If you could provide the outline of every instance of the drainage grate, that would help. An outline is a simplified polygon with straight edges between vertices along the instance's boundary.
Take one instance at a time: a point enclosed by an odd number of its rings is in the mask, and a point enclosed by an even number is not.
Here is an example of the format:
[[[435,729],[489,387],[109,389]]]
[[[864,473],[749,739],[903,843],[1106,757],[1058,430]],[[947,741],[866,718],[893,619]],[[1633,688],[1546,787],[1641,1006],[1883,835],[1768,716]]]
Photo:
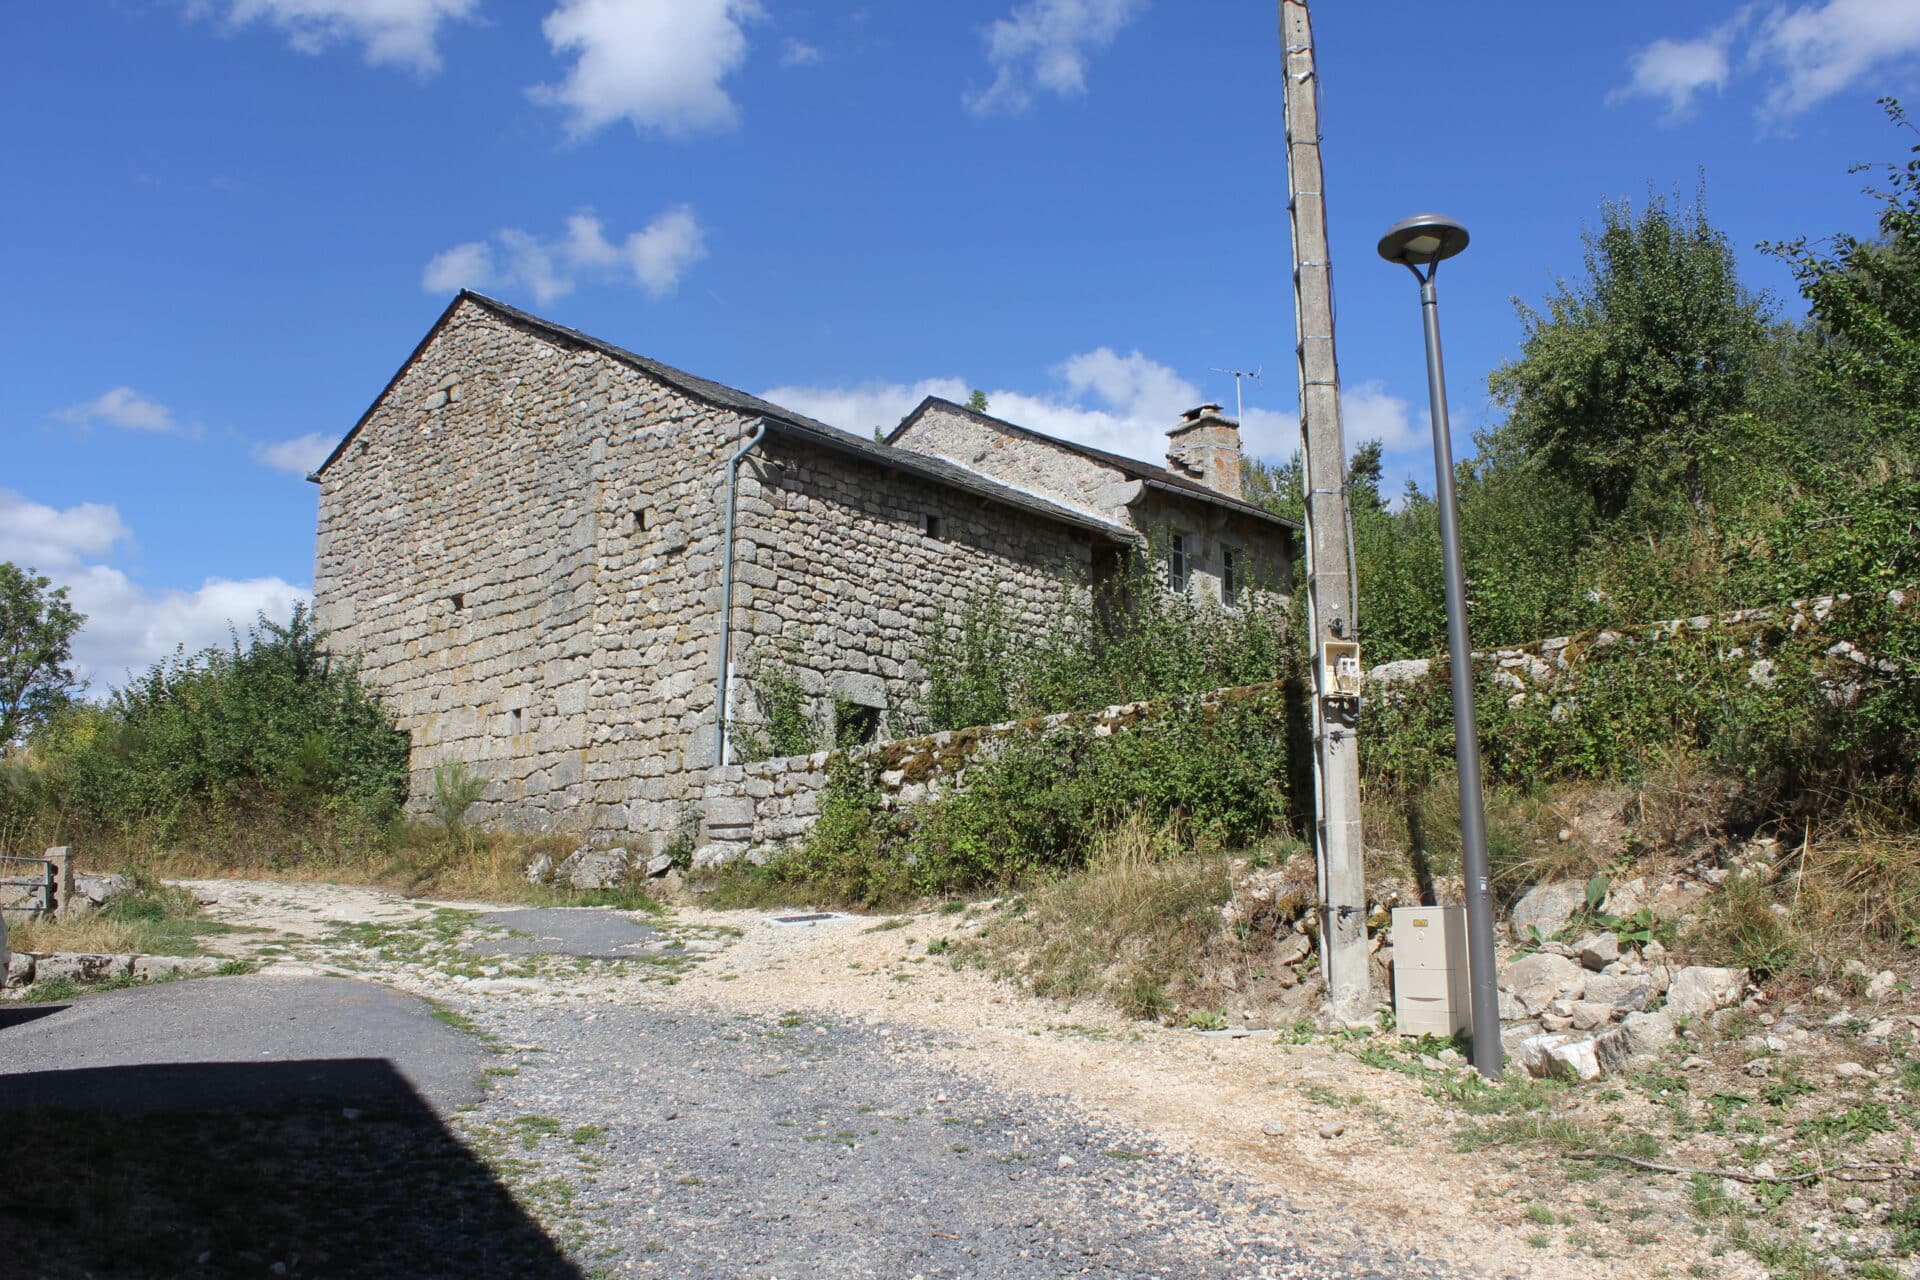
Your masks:
[[[813,913],[775,918],[773,923],[786,924],[793,924],[806,923],[837,918],[834,913]]]

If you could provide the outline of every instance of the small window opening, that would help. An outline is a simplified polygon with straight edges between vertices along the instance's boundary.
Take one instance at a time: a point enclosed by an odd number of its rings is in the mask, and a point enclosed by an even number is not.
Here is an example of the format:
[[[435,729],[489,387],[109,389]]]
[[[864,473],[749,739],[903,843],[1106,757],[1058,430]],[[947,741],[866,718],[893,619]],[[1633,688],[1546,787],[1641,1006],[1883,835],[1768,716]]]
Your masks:
[[[512,709],[510,713],[510,730],[514,735],[523,732],[523,713],[521,709]]]
[[[923,528],[926,536],[936,539],[944,538],[944,519],[939,515],[928,513],[923,516]]]
[[[447,598],[450,605],[453,611],[459,611],[463,609],[464,605],[464,593],[454,593]]]
[[[643,508],[636,508],[633,512],[634,528],[635,532],[646,532],[649,527],[649,512]]]
[[[1232,548],[1222,548],[1221,598],[1222,603],[1230,605],[1235,602],[1238,588],[1236,554]]]
[[[1187,538],[1181,534],[1173,534],[1170,539],[1167,564],[1169,589],[1175,592],[1184,592],[1188,586],[1189,570]]]
[[[873,742],[878,740],[881,709],[837,701],[834,711],[834,746],[842,750]]]

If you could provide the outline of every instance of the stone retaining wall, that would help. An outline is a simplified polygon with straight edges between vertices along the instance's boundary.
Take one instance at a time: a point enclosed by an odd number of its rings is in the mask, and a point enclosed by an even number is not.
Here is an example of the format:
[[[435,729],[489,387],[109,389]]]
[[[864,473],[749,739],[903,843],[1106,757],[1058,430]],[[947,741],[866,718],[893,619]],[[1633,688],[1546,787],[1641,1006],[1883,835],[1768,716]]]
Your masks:
[[[700,840],[693,863],[697,867],[713,867],[743,857],[759,863],[806,834],[818,819],[837,752],[816,753],[715,768],[709,772],[704,794]],[[1066,726],[1089,727],[1095,737],[1124,732],[1171,705],[1171,699],[1115,705],[1088,712],[1067,713],[882,742],[854,750],[850,759],[867,767],[887,809],[911,805],[950,791],[973,764],[992,757],[1017,735],[1052,732]],[[1205,703],[1220,703],[1279,693],[1283,682],[1270,682],[1215,691],[1202,697]]]
[[[743,856],[758,863],[805,835],[819,817],[835,752],[823,752],[710,769],[704,788],[700,837],[695,866],[716,866]],[[1582,652],[1623,643],[1658,642],[1689,634],[1725,631],[1727,661],[1752,660],[1748,679],[1763,686],[1770,681],[1771,665],[1743,642],[1748,630],[1775,626],[1796,635],[1818,629],[1853,597],[1839,594],[1794,601],[1776,608],[1756,608],[1553,638],[1475,654],[1476,662],[1495,666],[1495,683],[1512,690],[1510,700],[1561,695]],[[1047,732],[1070,723],[1091,723],[1095,734],[1113,733],[1148,719],[1166,702],[1137,702],[1100,709],[890,741],[859,749],[853,758],[870,766],[886,807],[910,805],[952,788],[968,766],[995,751],[1017,732]],[[1435,659],[1413,659],[1377,665],[1366,676],[1374,696],[1437,676]],[[1205,696],[1210,700],[1239,699],[1279,690],[1278,682],[1220,690]],[[1871,659],[1841,641],[1833,656],[1865,664]],[[1904,607],[1918,598],[1913,590],[1889,592],[1887,602]]]

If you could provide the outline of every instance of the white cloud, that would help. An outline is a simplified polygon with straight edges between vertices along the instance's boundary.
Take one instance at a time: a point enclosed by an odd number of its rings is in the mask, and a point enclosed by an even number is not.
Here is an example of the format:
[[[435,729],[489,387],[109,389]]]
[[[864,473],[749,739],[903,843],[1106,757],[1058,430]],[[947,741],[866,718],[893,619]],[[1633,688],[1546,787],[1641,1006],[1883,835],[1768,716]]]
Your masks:
[[[623,118],[639,131],[653,130],[674,137],[731,129],[738,123],[738,108],[721,83],[746,60],[748,45],[743,26],[764,13],[756,0],[562,0],[541,25],[555,56],[575,59],[563,82],[531,89],[535,101],[567,111],[569,133],[579,139]]]
[[[424,74],[441,67],[436,37],[443,22],[469,17],[479,0],[224,0],[195,0],[188,10],[193,16],[223,14],[227,23],[235,28],[264,21],[286,32],[289,44],[300,53],[317,54],[338,43],[358,43],[370,65],[400,65]]]
[[[686,272],[706,257],[705,232],[690,205],[667,209],[641,230],[616,243],[607,238],[600,219],[588,210],[568,217],[565,236],[549,242],[518,228],[503,229],[495,235],[498,253],[487,242],[465,242],[433,257],[422,271],[421,285],[427,292],[441,293],[460,288],[515,286],[526,289],[543,305],[572,291],[581,275],[612,283],[635,284],[652,298],[673,294]]]
[[[466,287],[483,288],[494,279],[495,271],[489,246],[485,242],[475,241],[454,246],[431,259],[422,273],[422,287],[427,291],[437,293],[453,292]]]
[[[1638,96],[1664,101],[1669,121],[1689,117],[1699,92],[1722,92],[1736,75],[1754,75],[1769,83],[1758,113],[1763,120],[1778,121],[1804,112],[1826,99],[1859,87],[1871,76],[1920,59],[1920,0],[1822,0],[1798,6],[1776,5],[1756,21],[1757,4],[1741,9],[1731,20],[1694,39],[1659,39],[1629,55],[1630,81],[1609,95],[1609,102]],[[1735,45],[1745,38],[1745,51],[1736,56]]]
[[[790,38],[784,42],[780,58],[781,65],[785,67],[817,66],[824,59],[821,50],[814,46],[798,39]]]
[[[997,20],[983,32],[987,58],[996,76],[990,87],[962,95],[967,108],[977,114],[1016,114],[1028,108],[1037,92],[1050,92],[1063,98],[1085,94],[1088,56],[1111,45],[1121,30],[1144,12],[1148,0],[1027,0],[1006,17]]]
[[[1829,0],[1824,4],[1776,10],[1763,21],[1749,58],[1776,79],[1763,105],[1763,115],[1776,119],[1797,114],[1851,87],[1873,72],[1920,55],[1920,3],[1915,0]]]
[[[68,588],[70,604],[88,619],[73,642],[77,674],[96,683],[121,681],[128,671],[140,671],[184,645],[189,652],[227,641],[230,627],[244,631],[262,610],[271,617],[286,618],[296,602],[310,602],[310,590],[275,577],[240,580],[209,578],[193,590],[149,590],[131,581],[124,572],[104,562],[133,536],[114,506],[92,502],[58,509],[0,489],[0,558],[33,570]]]
[[[337,437],[316,433],[309,433],[275,443],[255,443],[249,451],[255,462],[273,469],[289,472],[303,477],[317,469],[330,453],[337,442]]]
[[[62,510],[32,501],[17,493],[0,488],[0,559],[46,574],[76,566],[85,559],[103,557],[131,535],[112,505],[84,503]]]
[[[957,378],[932,378],[909,384],[872,381],[850,388],[783,386],[764,391],[761,397],[775,404],[863,436],[869,435],[876,426],[888,432],[928,395],[964,403],[970,391],[965,381]]]
[[[93,400],[69,406],[56,412],[55,417],[80,426],[90,426],[102,423],[124,429],[176,435],[198,435],[197,430],[184,427],[176,421],[171,410],[167,406],[143,396],[128,386],[114,387]]]
[[[1062,386],[1051,393],[1001,389],[987,391],[990,414],[1029,429],[1151,463],[1161,464],[1167,448],[1166,432],[1184,412],[1209,398],[1176,370],[1136,350],[1123,354],[1104,347],[1070,356],[1051,370]],[[780,386],[761,392],[764,399],[866,437],[877,426],[888,432],[927,395],[964,403],[974,383],[949,375],[907,383],[871,381],[850,387]],[[1386,489],[1396,498],[1408,477],[1431,479],[1430,415],[1390,392],[1380,380],[1366,380],[1342,391],[1343,431],[1350,450],[1373,438],[1381,441],[1386,458]],[[1290,457],[1301,446],[1296,412],[1248,405],[1241,418],[1243,449],[1250,456],[1276,461]]]
[[[1660,39],[1636,51],[1629,56],[1630,81],[1609,96],[1609,102],[1634,97],[1647,97],[1665,101],[1668,121],[1680,121],[1692,114],[1695,95],[1708,88],[1717,93],[1724,89],[1731,73],[1730,50],[1734,37],[1745,22],[1745,13],[1699,38],[1688,40]]]
[[[1368,440],[1379,440],[1387,454],[1427,448],[1431,443],[1431,414],[1425,410],[1415,414],[1409,400],[1390,394],[1381,380],[1368,380],[1341,391],[1342,435],[1353,447]]]
[[[296,603],[311,603],[311,590],[274,577],[239,580],[208,578],[195,590],[151,590],[134,583],[119,569],[94,563],[69,572],[50,574],[58,584],[68,586],[70,604],[87,618],[73,645],[75,671],[102,693],[101,685],[118,685],[183,647],[189,654],[211,646],[225,646],[236,631],[243,635],[259,614],[285,621]]]
[[[1122,355],[1106,347],[1068,357],[1052,371],[1064,386],[1059,392],[1037,394],[1007,388],[987,391],[990,414],[1037,431],[1156,463],[1166,452],[1165,432],[1183,412],[1205,398],[1174,370],[1136,351]],[[910,384],[874,381],[851,387],[779,386],[763,393],[763,398],[858,434],[868,435],[876,425],[889,431],[928,394],[964,404],[972,384],[960,377],[946,376],[924,379]]]

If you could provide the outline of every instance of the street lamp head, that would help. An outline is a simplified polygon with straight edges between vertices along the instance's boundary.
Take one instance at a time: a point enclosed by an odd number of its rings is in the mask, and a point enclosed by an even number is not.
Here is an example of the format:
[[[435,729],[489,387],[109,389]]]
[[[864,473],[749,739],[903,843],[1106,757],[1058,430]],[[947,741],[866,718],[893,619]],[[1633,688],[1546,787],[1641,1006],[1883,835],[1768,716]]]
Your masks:
[[[1416,268],[1433,264],[1457,254],[1468,246],[1469,235],[1465,227],[1453,220],[1438,214],[1427,213],[1413,216],[1395,224],[1378,242],[1378,252],[1383,259]]]

